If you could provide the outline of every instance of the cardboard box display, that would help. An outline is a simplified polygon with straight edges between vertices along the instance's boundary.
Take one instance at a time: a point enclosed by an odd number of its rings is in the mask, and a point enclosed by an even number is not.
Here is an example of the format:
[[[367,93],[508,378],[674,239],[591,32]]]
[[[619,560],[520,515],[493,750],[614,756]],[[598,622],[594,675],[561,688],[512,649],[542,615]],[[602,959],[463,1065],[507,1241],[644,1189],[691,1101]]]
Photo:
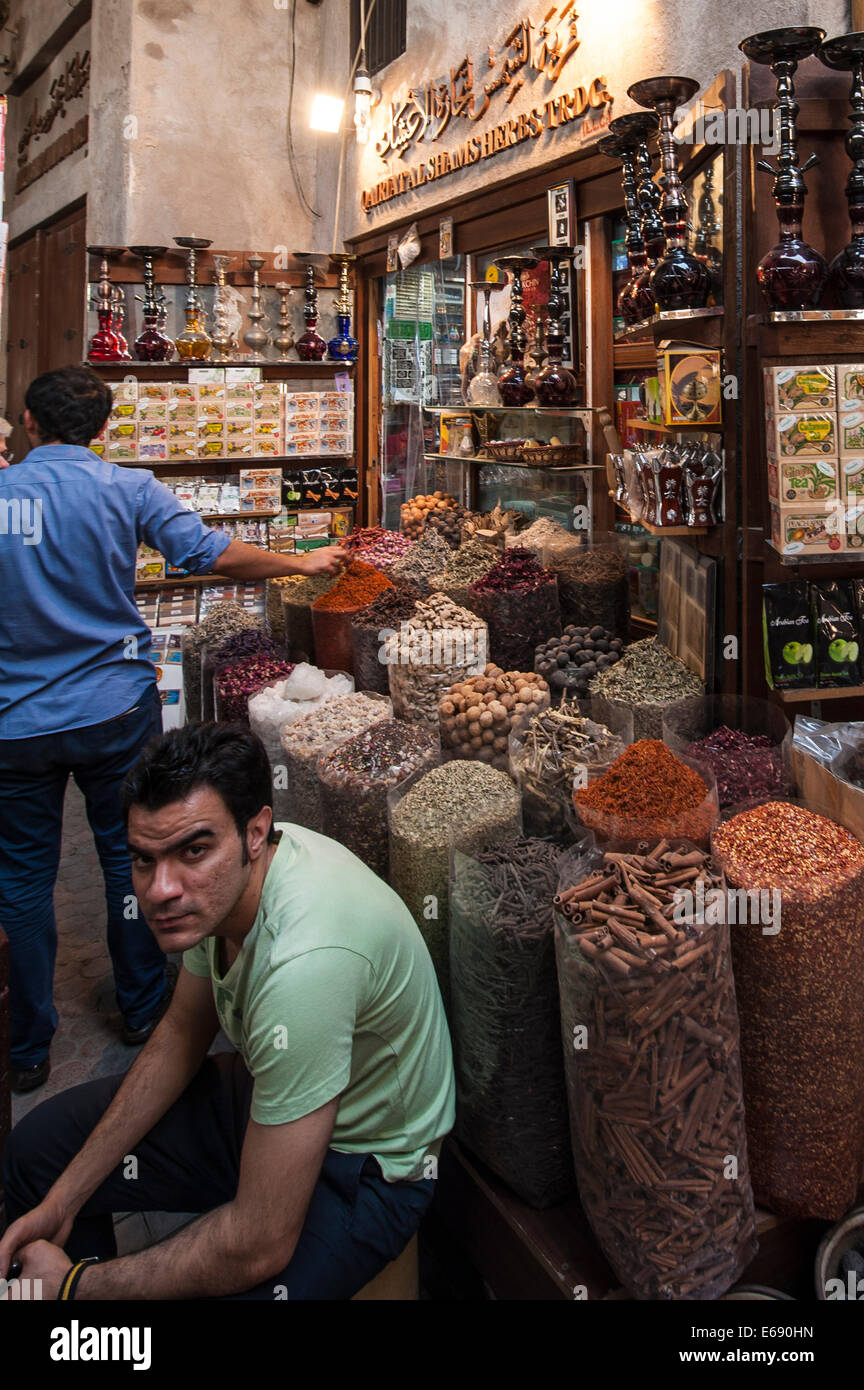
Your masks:
[[[840,459],[841,494],[844,498],[851,501],[864,501],[864,455]]]
[[[836,506],[817,504],[804,504],[786,509],[771,504],[771,541],[779,552],[786,555],[837,554],[845,548],[845,537],[838,532],[838,512]]]
[[[282,432],[281,423],[277,420],[268,421],[260,419],[256,414],[253,420],[253,434],[257,437],[262,437],[267,436],[279,438]]]
[[[280,436],[268,435],[260,435],[256,433],[253,437],[253,443],[252,454],[256,456],[271,456],[275,458],[283,456],[283,444]]]
[[[99,440],[95,440],[90,443],[89,447],[90,451],[100,457],[105,457],[107,445],[105,441]]]
[[[195,401],[183,398],[177,399],[172,397],[168,403],[168,420],[172,423],[190,422],[194,424],[197,419],[197,405]]]
[[[224,456],[227,458],[251,456],[253,452],[253,443],[251,433],[247,434],[241,432],[227,431],[224,440]]]
[[[326,391],[318,393],[321,410],[344,411],[344,410],[353,411],[353,391],[341,392],[335,391],[331,392]]]
[[[107,440],[108,444],[121,440],[133,441],[137,440],[138,426],[137,421],[111,421],[107,427]]]
[[[247,403],[251,406],[253,399],[253,383],[248,381],[228,382],[226,379],[225,394],[226,402],[243,402]]]
[[[167,456],[169,460],[193,459],[197,457],[197,439],[195,435],[184,435],[170,438],[168,444],[168,452]]]
[[[211,420],[198,418],[197,425],[197,433],[199,440],[210,438],[221,438],[225,432],[224,424],[218,420]]]
[[[284,425],[286,436],[297,434],[317,434],[319,430],[319,424],[320,418],[317,414],[306,411],[299,411],[292,414],[286,415]]]
[[[331,513],[331,522],[330,526],[332,537],[339,538],[347,536],[353,527],[354,509],[350,508],[335,508]]]
[[[766,403],[770,402],[776,415],[801,412],[810,413],[826,410],[836,411],[837,404],[836,374],[833,366],[820,364],[815,366],[799,366],[767,367],[763,369],[766,379]]]
[[[285,443],[285,456],[315,456],[320,453],[319,438],[317,434],[286,434]]]
[[[111,392],[115,406],[121,402],[134,404],[138,400],[139,389],[137,380],[123,381],[109,383],[109,388]]]
[[[165,577],[165,561],[160,552],[142,543],[138,548],[136,559],[135,582],[144,580],[161,579]]]
[[[199,400],[197,407],[197,418],[199,422],[210,421],[224,423],[226,417],[224,401],[221,397],[217,400]]]
[[[280,382],[259,382],[252,385],[252,395],[257,407],[266,402],[274,402],[279,406],[283,394]]]
[[[168,382],[155,382],[138,381],[137,386],[137,398],[139,406],[139,412],[142,405],[167,404],[170,392]]]
[[[838,410],[847,406],[864,408],[864,362],[835,364]]]
[[[196,384],[185,382],[171,382],[169,385],[169,403],[174,400],[187,402],[197,403],[198,395],[198,388]]]
[[[221,433],[215,436],[211,435],[199,436],[197,448],[197,458],[221,458],[225,456],[225,444],[224,437]]]
[[[251,402],[239,400],[228,400],[225,406],[225,419],[227,424],[232,425],[236,424],[242,427],[251,423],[254,417]]]
[[[281,488],[282,482],[282,470],[269,468],[248,468],[239,470],[239,487],[241,494],[247,491],[258,491],[265,490],[274,491]]]
[[[168,428],[166,424],[140,424],[138,435],[138,456],[142,459],[153,460],[168,459]]]
[[[241,491],[240,511],[256,513],[267,512],[278,512],[281,507],[281,491],[277,490]]]
[[[138,460],[137,440],[124,440],[111,441],[107,445],[107,457],[110,462],[121,464]]]
[[[139,400],[138,407],[138,418],[139,424],[148,423],[166,423],[169,417],[167,400],[148,399]]]
[[[322,393],[316,392],[286,392],[284,398],[285,409],[286,415],[298,411],[316,414],[320,413]]]
[[[799,459],[768,459],[769,498],[783,509],[803,502],[828,502],[840,496],[840,468],[839,459],[825,459],[806,456]]]
[[[778,415],[776,419],[776,450],[769,450],[779,458],[784,457],[808,455],[836,456],[839,452],[836,414],[826,412],[817,414],[800,412],[796,414]]]
[[[344,457],[353,453],[353,441],[347,434],[326,434],[322,433],[319,437],[320,453],[324,455],[340,455]]]
[[[322,413],[318,418],[320,433],[328,433],[333,432],[351,435],[353,431],[353,420],[351,416],[345,416],[330,412]]]
[[[841,456],[846,455],[864,454],[864,405],[854,402],[843,406],[838,413],[839,449]]]

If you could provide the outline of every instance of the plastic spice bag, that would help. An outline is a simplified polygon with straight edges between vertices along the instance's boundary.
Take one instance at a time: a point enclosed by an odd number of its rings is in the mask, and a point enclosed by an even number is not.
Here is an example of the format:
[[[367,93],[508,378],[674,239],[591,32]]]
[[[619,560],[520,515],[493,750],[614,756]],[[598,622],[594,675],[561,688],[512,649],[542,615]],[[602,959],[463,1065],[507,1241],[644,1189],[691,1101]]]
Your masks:
[[[322,811],[317,766],[319,757],[378,722],[393,717],[392,705],[388,699],[374,694],[356,693],[324,701],[319,708],[287,725],[281,736],[282,760],[274,769],[274,789],[283,793],[280,802],[285,819],[320,833],[326,833]]]
[[[249,658],[272,659],[286,659],[286,651],[259,628],[242,630],[207,643],[201,651],[201,696],[200,717],[205,723],[217,718],[214,686],[216,678],[229,666]]]
[[[864,1162],[864,873],[864,847],[848,830],[794,802],[773,800],[753,806],[716,828],[713,850],[736,894],[736,924],[732,933],[735,976],[740,1005],[748,1141],[756,1200],[775,1212],[799,1218],[838,1219],[854,1202]]]
[[[281,734],[289,724],[318,708],[325,700],[353,693],[354,685],[352,678],[345,673],[320,670],[305,663],[297,665],[286,680],[275,682],[254,693],[248,700],[248,716],[251,729],[263,742],[272,768],[283,763]],[[283,792],[274,788],[274,815],[278,820],[288,818],[280,799]]]
[[[325,833],[349,849],[385,880],[389,877],[389,849],[387,811],[387,793],[411,776],[428,771],[441,761],[438,739],[423,729],[394,720],[383,720],[326,753],[318,762],[322,817]]]
[[[611,535],[585,547],[573,548],[560,558],[555,567],[558,580],[559,604],[563,626],[601,626],[616,636],[627,639],[629,632],[629,578],[627,558],[619,539]]]
[[[260,629],[260,623],[258,619],[235,603],[227,602],[220,605],[198,624],[184,629],[181,642],[182,671],[187,718],[193,720],[199,718],[202,704],[202,661],[207,644],[217,644],[233,633],[245,630]]]
[[[470,857],[455,851],[451,868],[450,958],[452,1021],[457,1100],[456,1136],[529,1204],[542,1208],[563,1200],[574,1187],[558,1009],[553,900],[558,880],[560,851],[542,840],[516,839]]]
[[[437,973],[445,1006],[449,1008],[449,874],[451,849],[473,852],[521,834],[520,798],[508,775],[478,762],[453,761],[410,778],[388,793],[388,811],[391,885],[407,905],[424,936]]]
[[[663,838],[687,838],[707,848],[712,830],[720,817],[715,774],[708,765],[684,755],[677,756],[658,740],[641,740],[633,744],[600,775],[574,791],[574,806],[579,819],[600,841],[623,840],[632,841],[657,840]]]
[[[574,826],[578,825],[572,801],[574,785],[587,785],[589,778],[605,771],[632,741],[633,725],[629,712],[617,710],[595,714],[590,699],[582,705],[565,701],[557,708],[535,713],[525,729],[509,739],[509,768],[522,796],[523,821],[526,834],[533,836],[551,836],[560,841],[572,839]]]
[[[351,622],[351,635],[353,654],[353,669],[358,689],[389,695],[389,679],[385,648],[386,637],[398,634],[401,623],[411,617],[421,596],[419,588],[407,581],[401,581],[394,589],[386,590],[368,606],[360,610]]]
[[[712,921],[712,891],[725,898],[723,882],[707,854],[684,840],[644,847],[621,845],[604,853],[596,849],[563,876],[557,897],[556,937],[562,1030],[574,1157],[581,1202],[601,1248],[621,1281],[640,1299],[714,1300],[735,1282],[757,1250],[744,1123],[738,1021],[727,923]],[[706,906],[700,907],[696,883],[702,883]]]
[[[403,630],[386,640],[384,653],[388,671],[389,689],[396,717],[411,723],[419,723],[431,732],[438,732],[438,704],[451,686],[483,671],[487,662],[487,628],[483,622],[463,610],[455,610],[463,614],[463,621],[470,619],[472,626],[426,626],[422,618],[409,619]],[[442,595],[436,595],[429,603],[450,604]],[[445,613],[442,623],[450,623]]]

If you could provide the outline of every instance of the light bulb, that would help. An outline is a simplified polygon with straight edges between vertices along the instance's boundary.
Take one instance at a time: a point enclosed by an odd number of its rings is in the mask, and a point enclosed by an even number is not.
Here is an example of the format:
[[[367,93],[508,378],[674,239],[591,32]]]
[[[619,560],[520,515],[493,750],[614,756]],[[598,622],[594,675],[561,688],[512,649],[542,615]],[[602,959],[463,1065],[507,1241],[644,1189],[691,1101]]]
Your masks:
[[[344,100],[321,93],[317,93],[313,100],[310,119],[310,128],[322,132],[336,133],[340,130],[344,108]]]
[[[357,142],[363,144],[368,143],[371,123],[372,89],[369,74],[365,67],[361,67],[355,75],[354,84],[355,107],[354,120]]]

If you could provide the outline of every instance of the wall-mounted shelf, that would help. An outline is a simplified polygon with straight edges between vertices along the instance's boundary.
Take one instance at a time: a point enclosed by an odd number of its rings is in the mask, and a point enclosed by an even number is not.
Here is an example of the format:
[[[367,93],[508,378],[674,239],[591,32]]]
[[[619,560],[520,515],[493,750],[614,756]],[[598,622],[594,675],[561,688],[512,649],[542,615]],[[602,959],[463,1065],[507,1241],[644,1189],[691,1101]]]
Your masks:
[[[342,454],[289,456],[261,455],[210,456],[197,459],[186,458],[167,460],[125,460],[120,466],[133,468],[158,469],[172,469],[177,473],[206,472],[209,466],[229,465],[239,470],[248,466],[262,465],[285,470],[301,470],[313,464],[340,461],[354,458],[354,453]]]
[[[157,362],[146,362],[135,360],[106,362],[85,360],[82,365],[90,369],[118,375],[121,379],[125,374],[167,376],[192,369],[207,368],[229,369],[242,368],[269,368],[277,372],[279,377],[292,378],[314,377],[331,375],[337,372],[353,372],[356,364],[326,361],[310,362],[264,358],[256,358],[249,356],[226,361],[216,360],[202,360],[198,361],[180,360]]]
[[[722,435],[722,425],[714,426],[696,423],[668,425],[660,423],[638,420],[630,420],[627,427],[642,431],[659,433],[669,435],[675,435],[682,433],[700,432],[717,436]]]
[[[785,703],[796,703],[837,699],[860,699],[864,694],[864,685],[857,686],[804,688],[798,689],[775,689],[772,693]]]

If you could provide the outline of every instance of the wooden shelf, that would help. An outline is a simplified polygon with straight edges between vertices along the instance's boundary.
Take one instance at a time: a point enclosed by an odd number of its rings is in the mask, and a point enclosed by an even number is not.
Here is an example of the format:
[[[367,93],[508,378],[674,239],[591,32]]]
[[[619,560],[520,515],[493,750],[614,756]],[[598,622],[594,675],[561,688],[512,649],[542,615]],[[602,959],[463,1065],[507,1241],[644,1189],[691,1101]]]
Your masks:
[[[659,313],[625,329],[613,342],[613,353],[620,346],[631,344],[654,345],[664,338],[672,338],[695,342],[702,346],[722,347],[723,319],[723,306],[712,306],[701,309]]]
[[[616,503],[631,524],[640,526],[652,535],[659,538],[682,537],[689,537],[706,535],[715,528],[703,527],[675,526],[667,526],[661,527],[649,522],[643,518],[636,520],[620,503]]]
[[[240,582],[221,575],[211,574],[180,577],[172,576],[153,579],[136,580],[135,589],[149,589],[170,587],[191,587],[206,583],[227,584]],[[247,581],[251,582],[264,582],[262,581]]]
[[[180,360],[157,362],[144,362],[134,359],[126,361],[96,362],[85,359],[82,365],[96,372],[105,371],[122,377],[130,373],[147,376],[153,374],[169,376],[178,372],[185,372],[190,368],[268,368],[289,379],[327,375],[342,371],[353,372],[356,364],[325,361],[316,362],[288,361],[266,358],[255,358],[251,357],[224,361],[209,360],[193,361]]]
[[[627,422],[627,427],[648,432],[656,432],[664,434],[673,435],[681,433],[700,432],[717,436],[722,435],[722,425],[686,424],[667,425],[663,423],[657,423],[639,420],[631,420]]]
[[[222,513],[206,513],[192,512],[193,515],[198,515],[203,522],[231,521],[240,520],[244,521],[271,520],[280,515],[282,509],[278,511]]]
[[[593,471],[600,471],[605,469],[605,465],[588,464],[559,466],[555,465],[539,466],[517,461],[508,461],[485,457],[424,453],[424,459],[445,462],[455,462],[474,463],[487,467],[493,466],[509,468],[516,468],[532,472],[548,472],[561,473]]]
[[[772,692],[784,703],[796,703],[837,699],[860,699],[864,694],[864,685],[857,686],[808,688],[794,689],[776,689]]]
[[[859,319],[827,319],[820,317],[787,321],[773,321],[767,315],[755,314],[748,316],[746,323],[746,339],[748,346],[757,347],[762,358],[782,357],[791,358],[805,366],[807,358],[834,361],[845,356],[853,360],[861,360],[864,323]]]
[[[289,456],[259,455],[215,456],[197,459],[151,460],[130,460],[123,462],[120,466],[134,468],[168,468],[180,473],[191,471],[197,473],[206,472],[208,467],[227,464],[239,470],[250,465],[268,465],[277,468],[299,471],[307,467],[309,463],[318,463],[332,461],[342,461],[353,458],[354,454],[340,454]]]
[[[613,363],[616,371],[645,369],[656,371],[657,363],[653,342],[615,343],[613,347]]]

